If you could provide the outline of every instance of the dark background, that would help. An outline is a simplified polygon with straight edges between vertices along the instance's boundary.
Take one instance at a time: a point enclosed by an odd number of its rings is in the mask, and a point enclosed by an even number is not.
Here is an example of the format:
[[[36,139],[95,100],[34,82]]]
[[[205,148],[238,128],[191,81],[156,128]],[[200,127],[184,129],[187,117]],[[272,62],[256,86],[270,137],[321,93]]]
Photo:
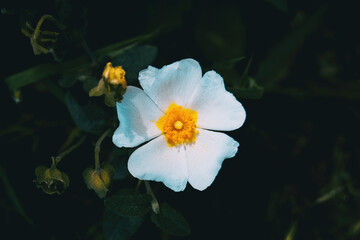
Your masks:
[[[226,160],[216,179],[210,187],[202,192],[192,189],[189,184],[184,192],[176,193],[158,183],[151,183],[159,202],[166,202],[182,213],[191,226],[191,234],[186,237],[173,237],[161,231],[147,218],[133,239],[201,239],[359,239],[360,209],[360,149],[359,145],[360,97],[360,37],[358,33],[360,16],[356,5],[345,1],[239,1],[235,2],[191,1],[101,1],[90,3],[83,1],[73,2],[67,13],[60,13],[55,1],[29,2],[1,6],[1,79],[39,64],[54,61],[51,55],[34,55],[29,40],[20,32],[26,21],[34,25],[43,14],[51,14],[58,19],[65,15],[65,22],[81,33],[75,36],[85,39],[90,49],[94,50],[115,42],[153,31],[161,25],[161,33],[146,43],[158,47],[158,55],[152,65],[158,68],[184,58],[194,58],[201,64],[204,72],[212,68],[224,77],[226,85],[235,87],[248,62],[252,58],[249,74],[265,90],[261,99],[239,98],[248,113],[244,126],[228,134],[240,143],[239,151],[233,159]],[[4,183],[0,182],[0,228],[3,236],[9,235],[9,239],[17,239],[24,236],[37,239],[101,239],[104,204],[93,192],[87,189],[81,174],[84,168],[93,164],[93,148],[98,136],[90,135],[82,146],[66,157],[61,164],[61,169],[69,175],[71,184],[63,195],[46,195],[31,182],[35,179],[34,170],[38,165],[50,165],[50,157],[56,154],[74,125],[65,105],[36,84],[22,88],[23,100],[19,105],[15,103],[5,84],[1,80],[1,133],[0,138],[1,154],[0,163],[17,198],[33,223],[29,224],[13,207],[14,203]],[[76,37],[72,39],[59,39],[65,60],[85,54]],[[113,188],[135,187],[137,180],[131,177],[114,183]],[[103,144],[102,157],[107,156],[107,150],[113,147],[108,137]],[[223,67],[227,61],[245,56],[230,68]],[[15,126],[22,128],[18,131],[11,131]]]

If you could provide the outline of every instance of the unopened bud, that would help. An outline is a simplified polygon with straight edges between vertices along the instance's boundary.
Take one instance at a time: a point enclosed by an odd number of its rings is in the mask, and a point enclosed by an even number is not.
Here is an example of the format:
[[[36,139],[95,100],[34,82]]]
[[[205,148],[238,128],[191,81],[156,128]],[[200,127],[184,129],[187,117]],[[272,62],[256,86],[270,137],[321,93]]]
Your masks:
[[[109,190],[109,188],[111,184],[112,178],[114,171],[113,167],[109,164],[104,164],[106,165],[102,168],[97,169],[89,168],[85,169],[83,173],[83,177],[86,184],[89,189],[93,189],[99,197],[100,198],[104,198]]]

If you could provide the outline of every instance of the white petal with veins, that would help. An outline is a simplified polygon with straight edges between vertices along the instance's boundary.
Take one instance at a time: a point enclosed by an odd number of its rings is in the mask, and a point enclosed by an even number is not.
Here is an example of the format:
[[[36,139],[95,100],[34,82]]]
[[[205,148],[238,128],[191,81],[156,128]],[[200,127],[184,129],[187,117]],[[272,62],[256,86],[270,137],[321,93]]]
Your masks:
[[[246,113],[242,105],[230,92],[226,91],[222,77],[214,71],[209,71],[202,78],[192,98],[186,107],[198,112],[198,118],[197,125],[201,128],[213,130],[220,130],[227,131],[234,130],[242,126],[246,117]]]
[[[185,151],[183,147],[169,147],[163,135],[156,138],[135,150],[130,157],[128,163],[128,167],[129,171],[133,176],[143,180],[150,180],[162,182],[169,188],[177,192],[185,190],[188,178],[188,172],[187,163],[185,155]]]
[[[156,122],[163,114],[154,102],[146,95],[144,91],[136,87],[129,86],[128,87],[121,103],[117,103],[117,111],[120,124],[113,136],[113,141],[116,146],[121,147],[134,147],[151,139],[160,135],[161,131],[156,126]]]
[[[139,79],[140,83],[147,95],[165,112],[171,103],[176,103],[177,105],[184,106],[189,100],[193,94],[202,76],[201,68],[198,62],[192,59],[185,59],[158,69],[150,66],[146,69],[139,72]]]
[[[238,149],[239,143],[227,135],[222,133],[199,129],[199,133],[197,137],[196,141],[193,145],[186,147],[186,156],[188,164],[189,182],[191,186],[198,190],[203,190],[207,188],[213,182],[219,171],[222,165],[222,163],[226,158],[230,158],[234,157]]]

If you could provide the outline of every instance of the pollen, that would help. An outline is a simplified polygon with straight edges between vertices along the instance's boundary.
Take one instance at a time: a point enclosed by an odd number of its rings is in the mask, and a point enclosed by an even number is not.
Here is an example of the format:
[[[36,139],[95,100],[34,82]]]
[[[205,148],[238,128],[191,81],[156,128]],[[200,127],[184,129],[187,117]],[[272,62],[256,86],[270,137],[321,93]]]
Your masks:
[[[165,137],[167,142],[170,147],[177,146],[184,144],[191,144],[195,142],[198,131],[196,130],[197,116],[197,112],[190,109],[184,108],[172,102],[168,108],[164,116],[160,117],[156,123],[156,126],[161,130]]]

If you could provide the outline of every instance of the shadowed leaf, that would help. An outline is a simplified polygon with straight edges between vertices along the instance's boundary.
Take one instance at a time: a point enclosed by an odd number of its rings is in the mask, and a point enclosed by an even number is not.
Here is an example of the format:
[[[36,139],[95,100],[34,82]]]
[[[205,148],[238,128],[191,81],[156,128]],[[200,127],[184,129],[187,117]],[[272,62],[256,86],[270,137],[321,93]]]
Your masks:
[[[177,211],[169,205],[166,203],[164,203],[160,205],[160,213],[158,214],[152,213],[151,218],[151,219],[158,227],[167,232],[173,235],[178,236],[185,236],[189,234],[190,234],[190,227],[188,223],[184,217]]]
[[[127,217],[134,216],[140,216],[146,214],[150,210],[150,206],[151,196],[147,194],[140,194],[130,190],[124,190],[104,200],[104,202],[106,207],[118,215]]]
[[[71,116],[76,125],[83,131],[99,135],[106,130],[106,121],[107,117],[106,113],[102,108],[95,104],[91,102],[84,106],[80,105],[77,101],[74,96],[72,96],[69,92],[66,94],[65,101]]]
[[[4,80],[10,90],[13,91],[33,83],[53,76],[57,74],[64,73],[69,73],[78,71],[80,69],[86,68],[90,65],[90,60],[83,56],[61,63],[51,63],[41,64],[30,68],[21,72],[12,75],[8,77]],[[126,50],[144,41],[149,39],[154,36],[159,32],[159,28],[151,33],[142,35],[123,41],[118,42],[99,49],[94,51],[94,55],[97,59],[105,55],[111,58],[113,58],[120,54]]]
[[[122,66],[126,73],[125,78],[128,83],[132,82],[137,80],[139,72],[143,69],[146,68],[153,62],[157,55],[157,49],[155,46],[145,45],[143,46],[136,46],[129,49],[125,51],[121,54],[112,60],[112,64],[115,66]]]
[[[127,163],[129,156],[128,149],[121,148],[117,148],[117,146],[110,155],[109,158],[109,162],[111,163],[115,170],[113,178],[115,180],[119,180],[123,179],[129,175],[129,172],[127,167]]]
[[[118,215],[110,210],[105,208],[104,215],[103,224],[103,228],[104,236],[106,240],[125,240],[130,238],[139,228],[142,224],[144,220],[144,216],[127,217],[123,217]]]
[[[236,88],[229,87],[225,88],[230,92],[233,93],[234,96],[238,98],[255,99],[260,99],[262,96],[264,91],[262,87],[244,88]]]

